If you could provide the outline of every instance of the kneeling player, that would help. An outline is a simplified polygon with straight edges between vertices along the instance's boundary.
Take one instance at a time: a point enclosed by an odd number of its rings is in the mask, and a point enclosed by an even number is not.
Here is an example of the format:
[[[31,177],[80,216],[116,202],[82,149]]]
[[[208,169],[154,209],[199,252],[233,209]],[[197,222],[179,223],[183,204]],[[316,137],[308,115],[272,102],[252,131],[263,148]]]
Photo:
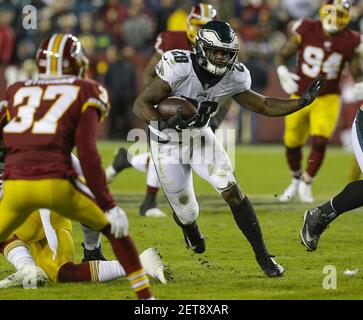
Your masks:
[[[97,259],[93,259],[96,261],[86,261],[83,259],[81,264],[74,264],[74,245],[72,235],[72,225],[70,220],[47,209],[41,209],[38,211],[33,212],[23,225],[15,232],[14,238],[3,247],[1,251],[8,260],[18,271],[0,282],[0,288],[4,288],[21,286],[28,287],[35,287],[44,283],[48,277],[53,282],[103,282],[127,275],[118,261],[104,261]],[[140,261],[147,274],[158,279],[165,284],[166,280],[164,274],[164,265],[154,249],[149,248],[140,255]],[[72,163],[73,167],[82,180],[83,173],[78,159],[72,153]],[[91,230],[82,225],[82,229],[85,234],[85,238],[90,237],[90,233],[93,238],[100,238],[100,233]],[[85,192],[94,198],[94,196],[86,185],[81,186]],[[32,256],[29,253],[27,246],[29,246]]]
[[[76,264],[74,262],[75,253],[72,235],[72,225],[70,220],[46,209],[42,209],[32,213],[25,223],[16,231],[12,240],[7,242],[7,245],[3,247],[1,251],[9,262],[13,264],[17,271],[0,282],[0,288],[18,287],[31,288],[35,288],[44,284],[48,278],[53,282],[103,282],[115,279],[122,276],[126,276],[126,272],[117,260],[111,261],[89,261]],[[149,248],[140,255],[140,261],[145,271],[150,276],[156,278],[166,285],[166,280],[164,274],[164,265],[154,248]]]

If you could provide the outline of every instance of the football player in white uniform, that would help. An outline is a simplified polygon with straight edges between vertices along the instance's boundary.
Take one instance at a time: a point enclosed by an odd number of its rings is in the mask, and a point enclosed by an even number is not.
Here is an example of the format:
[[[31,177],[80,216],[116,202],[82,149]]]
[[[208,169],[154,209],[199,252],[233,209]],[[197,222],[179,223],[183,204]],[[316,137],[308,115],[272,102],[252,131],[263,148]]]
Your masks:
[[[196,40],[196,53],[180,50],[167,51],[156,67],[157,75],[135,100],[134,111],[139,118],[149,125],[150,133],[150,148],[162,188],[174,212],[174,219],[181,228],[187,245],[197,253],[203,253],[206,247],[203,235],[199,231],[196,221],[199,211],[193,188],[192,169],[200,176],[209,182],[229,205],[237,225],[251,244],[258,263],[268,277],[278,277],[283,274],[284,268],[276,263],[265,246],[258,220],[251,203],[241,190],[235,178],[231,162],[222,145],[217,140],[209,126],[209,117],[216,109],[219,101],[226,98],[233,97],[237,103],[255,112],[269,116],[282,116],[298,110],[310,104],[315,98],[323,82],[322,78],[317,79],[298,100],[291,100],[267,97],[256,93],[250,90],[251,82],[250,73],[244,65],[235,61],[239,50],[239,46],[236,35],[228,24],[221,21],[210,21],[199,30]],[[188,120],[183,120],[180,111],[168,120],[163,120],[153,106],[170,95],[183,96],[194,102],[198,109],[198,115]],[[180,142],[173,139],[189,135],[189,139],[184,139]]]

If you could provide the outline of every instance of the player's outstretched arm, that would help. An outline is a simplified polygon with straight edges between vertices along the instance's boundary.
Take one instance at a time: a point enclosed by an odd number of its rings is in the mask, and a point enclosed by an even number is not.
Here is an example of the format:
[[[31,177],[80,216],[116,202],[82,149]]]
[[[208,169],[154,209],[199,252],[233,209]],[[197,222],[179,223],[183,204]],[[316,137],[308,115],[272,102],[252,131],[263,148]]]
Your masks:
[[[170,95],[171,89],[167,82],[166,82],[157,76],[146,86],[136,99],[133,108],[133,112],[142,120],[148,125],[151,121],[159,121],[160,116],[155,109],[154,106],[164,99]]]
[[[313,82],[309,87],[299,99],[284,99],[264,96],[250,90],[245,91],[237,94],[233,97],[237,103],[257,113],[262,114],[268,116],[282,116],[290,114],[312,103],[317,96],[319,91],[324,84],[324,79],[320,76],[313,81]]]

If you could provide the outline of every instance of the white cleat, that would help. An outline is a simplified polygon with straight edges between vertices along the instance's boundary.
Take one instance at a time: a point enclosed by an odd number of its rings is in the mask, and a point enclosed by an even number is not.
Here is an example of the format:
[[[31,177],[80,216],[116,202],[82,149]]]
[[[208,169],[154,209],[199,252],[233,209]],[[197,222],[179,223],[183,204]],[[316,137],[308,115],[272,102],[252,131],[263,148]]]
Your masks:
[[[306,203],[313,203],[314,201],[314,199],[312,195],[312,184],[308,184],[303,181],[301,181],[300,185],[299,183],[298,191],[301,202]]]
[[[292,182],[290,184],[278,198],[278,201],[281,202],[287,202],[292,200],[298,191],[300,181],[302,180],[293,178]]]
[[[151,208],[153,209],[149,209],[145,212],[145,216],[147,217],[160,218],[168,216],[165,214],[167,213],[165,213],[158,208]]]
[[[165,269],[165,267],[159,255],[155,249],[153,248],[148,248],[140,254],[139,258],[142,265],[145,271],[145,273],[152,277],[157,279],[163,284],[167,284],[167,281],[164,273]]]
[[[0,281],[0,288],[21,287],[25,289],[35,289],[40,286],[44,286],[48,279],[46,274],[40,267],[36,266],[29,265],[25,266],[19,270],[4,279]]]

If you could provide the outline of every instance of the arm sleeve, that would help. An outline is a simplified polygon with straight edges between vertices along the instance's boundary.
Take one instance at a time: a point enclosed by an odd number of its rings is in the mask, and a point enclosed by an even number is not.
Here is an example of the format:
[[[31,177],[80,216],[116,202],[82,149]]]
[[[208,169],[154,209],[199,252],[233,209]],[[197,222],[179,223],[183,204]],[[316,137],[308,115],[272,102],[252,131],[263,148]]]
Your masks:
[[[87,185],[95,196],[98,205],[105,211],[106,211],[112,208],[116,205],[108,189],[106,182],[105,174],[103,170],[100,157],[97,150],[96,141],[96,135],[99,119],[99,115],[97,109],[93,108],[89,108],[84,112],[82,114],[77,129],[75,138],[78,155]]]

